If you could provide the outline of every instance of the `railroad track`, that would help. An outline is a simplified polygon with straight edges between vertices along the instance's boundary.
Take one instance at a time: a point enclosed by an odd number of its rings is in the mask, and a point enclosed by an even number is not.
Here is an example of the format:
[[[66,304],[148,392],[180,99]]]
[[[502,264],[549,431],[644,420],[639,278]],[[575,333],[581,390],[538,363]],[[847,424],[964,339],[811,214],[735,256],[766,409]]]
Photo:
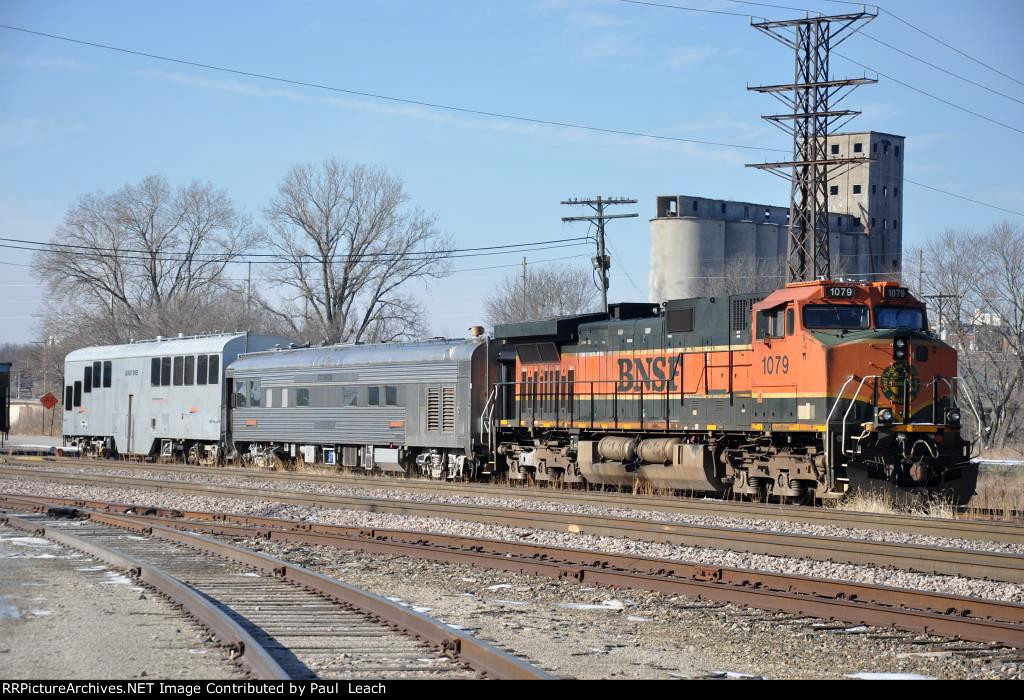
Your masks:
[[[653,559],[630,555],[608,555],[579,550],[396,530],[368,530],[275,519],[153,509],[143,515],[141,506],[93,502],[87,515],[94,522],[153,534],[174,530],[200,531],[219,536],[284,542],[423,559],[621,588],[641,589],[861,625],[891,628],[1024,649],[1024,605],[878,586]],[[4,497],[8,506],[48,510],[56,505],[63,507],[64,500],[29,497]]]
[[[140,528],[138,520],[104,521],[100,518],[55,520],[43,514],[0,516],[0,522],[85,553],[127,573],[171,599],[211,632],[254,677],[261,679],[359,678],[390,679],[419,678],[469,678],[548,679],[552,676],[514,656],[412,610],[365,591],[281,560],[195,533],[152,525]],[[126,536],[126,528],[140,534]]]
[[[355,510],[467,521],[519,528],[548,530],[728,550],[773,556],[781,556],[894,568],[910,571],[1024,583],[1024,555],[835,537],[827,537],[749,529],[716,527],[641,519],[474,505],[414,502],[365,497],[340,496],[167,480],[87,474],[66,474],[20,468],[0,467],[0,479],[26,479],[58,483],[148,490],[202,496],[267,501],[319,508]]]
[[[255,476],[266,481],[288,484],[304,483],[366,490],[393,489],[418,494],[468,497],[518,499],[560,504],[726,518],[759,519],[856,529],[869,529],[954,539],[983,540],[1024,545],[1024,528],[1019,523],[988,520],[950,519],[905,515],[865,513],[823,508],[682,497],[650,496],[626,493],[505,486],[468,482],[452,483],[406,478],[396,478],[335,473],[255,471],[243,469],[171,464],[151,464],[60,458],[6,457],[10,466],[38,467],[41,463],[93,470],[125,469],[180,475],[251,479]]]

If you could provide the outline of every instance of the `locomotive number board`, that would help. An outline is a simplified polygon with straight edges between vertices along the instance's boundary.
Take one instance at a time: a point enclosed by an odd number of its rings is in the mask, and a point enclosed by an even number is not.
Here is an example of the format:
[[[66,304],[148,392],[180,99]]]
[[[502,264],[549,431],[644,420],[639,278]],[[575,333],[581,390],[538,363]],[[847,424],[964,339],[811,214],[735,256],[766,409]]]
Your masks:
[[[853,287],[825,287],[825,295],[828,298],[843,299],[851,299],[855,297],[856,289]]]
[[[908,296],[908,292],[907,288],[895,287],[886,287],[884,290],[884,299],[906,299]]]

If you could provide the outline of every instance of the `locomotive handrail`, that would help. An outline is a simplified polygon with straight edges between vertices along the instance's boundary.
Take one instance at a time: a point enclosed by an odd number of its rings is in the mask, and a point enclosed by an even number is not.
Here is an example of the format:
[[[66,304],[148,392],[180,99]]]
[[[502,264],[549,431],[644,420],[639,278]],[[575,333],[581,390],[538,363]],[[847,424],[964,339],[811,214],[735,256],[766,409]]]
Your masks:
[[[979,437],[980,438],[984,427],[982,421],[981,416],[977,410],[969,391],[964,387],[964,393],[976,418],[978,427]],[[952,378],[957,380],[957,387],[956,394],[961,389],[962,379],[959,375]]]
[[[877,381],[880,375],[865,375],[861,380],[854,395],[851,400],[843,417],[842,425],[841,442],[840,446],[843,454],[852,454],[852,450],[848,452],[845,447],[846,427],[848,423],[848,417],[850,412],[855,405],[858,396],[865,383],[868,379],[873,379]]]
[[[825,420],[825,438],[824,443],[825,461],[826,469],[830,469],[834,470],[834,465],[831,464],[830,457],[830,435],[831,431],[829,426],[833,415],[843,395],[847,386],[854,380],[855,376],[850,374],[842,386]]]

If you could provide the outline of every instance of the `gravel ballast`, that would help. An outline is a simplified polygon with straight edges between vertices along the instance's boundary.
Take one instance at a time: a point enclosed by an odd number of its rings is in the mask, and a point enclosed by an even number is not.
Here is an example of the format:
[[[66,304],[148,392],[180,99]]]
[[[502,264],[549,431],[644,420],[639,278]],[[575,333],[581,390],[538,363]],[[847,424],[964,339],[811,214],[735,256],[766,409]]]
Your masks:
[[[257,471],[250,477],[223,476],[140,469],[104,469],[40,466],[32,466],[33,471],[45,470],[61,473],[103,475],[283,491],[294,491],[304,494],[383,499],[402,502],[494,507],[520,511],[529,510],[609,517],[732,529],[741,529],[788,534],[843,538],[868,541],[1024,555],[1024,544],[956,538],[947,538],[889,531],[882,529],[852,528],[760,518],[737,518],[634,509],[625,504],[620,508],[610,508],[583,503],[569,504],[519,497],[492,497],[429,493],[392,488],[355,487],[297,480],[286,482],[262,479]]]
[[[915,573],[886,568],[737,552],[725,550],[636,541],[627,539],[509,527],[455,520],[348,510],[321,509],[259,500],[224,497],[202,497],[171,493],[158,493],[141,489],[121,489],[5,479],[4,491],[14,494],[136,503],[173,509],[218,512],[309,521],[353,527],[412,530],[459,536],[477,537],[516,542],[527,541],[542,545],[574,548],[616,554],[626,554],[678,560],[717,566],[732,567],[929,591],[1020,603],[1024,602],[1024,585],[1019,584],[950,576]]]
[[[879,673],[897,677],[958,678],[1020,678],[1024,667],[1014,650],[987,652],[986,645],[951,641],[894,631],[745,609],[645,591],[626,591],[399,557],[351,552],[331,548],[228,538],[232,541],[313,569],[396,600],[521,655],[556,674],[575,678],[840,678]]]

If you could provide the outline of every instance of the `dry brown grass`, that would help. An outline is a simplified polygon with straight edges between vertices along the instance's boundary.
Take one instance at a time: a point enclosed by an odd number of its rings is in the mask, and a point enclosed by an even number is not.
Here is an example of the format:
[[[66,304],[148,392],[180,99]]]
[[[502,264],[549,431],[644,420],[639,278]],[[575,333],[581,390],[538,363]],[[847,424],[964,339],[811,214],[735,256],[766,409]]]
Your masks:
[[[1013,512],[1024,512],[1024,472],[1017,470],[984,470],[979,475],[975,495],[971,500],[968,506],[968,514],[972,510],[983,510],[1008,520],[1013,518]]]
[[[933,500],[898,500],[887,492],[852,492],[830,505],[838,510],[852,512],[883,514],[906,515],[951,519],[956,517],[956,508],[950,501],[941,499]]]

